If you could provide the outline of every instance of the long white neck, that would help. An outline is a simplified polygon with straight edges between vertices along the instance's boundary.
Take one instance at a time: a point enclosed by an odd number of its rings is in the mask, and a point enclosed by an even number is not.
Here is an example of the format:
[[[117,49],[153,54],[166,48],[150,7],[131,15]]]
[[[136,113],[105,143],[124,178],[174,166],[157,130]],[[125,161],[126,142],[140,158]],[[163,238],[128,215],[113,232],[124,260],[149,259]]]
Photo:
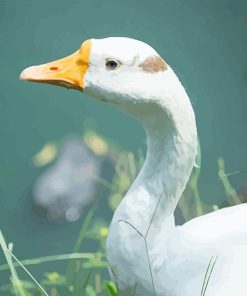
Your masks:
[[[137,228],[144,234],[149,225],[158,202],[159,206],[153,221],[153,226],[157,228],[162,227],[167,219],[171,222],[173,216],[174,210],[185,187],[190,175],[194,164],[197,151],[197,133],[195,120],[193,110],[186,93],[179,82],[180,91],[173,97],[168,109],[161,99],[158,103],[144,103],[136,107],[138,114],[134,114],[141,122],[146,132],[147,138],[147,150],[146,159],[143,167],[137,178],[120,204],[113,220],[122,219],[127,221]],[[176,102],[180,102],[179,106]]]

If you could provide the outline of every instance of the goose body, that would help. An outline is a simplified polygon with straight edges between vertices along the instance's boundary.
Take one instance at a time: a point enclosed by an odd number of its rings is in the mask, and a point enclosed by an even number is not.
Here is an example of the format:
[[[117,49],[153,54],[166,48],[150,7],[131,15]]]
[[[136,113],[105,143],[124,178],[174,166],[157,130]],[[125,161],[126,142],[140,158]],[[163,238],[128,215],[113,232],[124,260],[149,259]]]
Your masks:
[[[191,104],[184,88],[171,68],[158,54],[153,48],[143,42],[127,38],[114,37],[102,39],[92,39],[84,42],[78,51],[67,58],[46,64],[27,68],[21,73],[21,78],[25,80],[50,83],[80,90],[93,97],[129,114],[139,120],[144,128],[147,136],[147,154],[143,168],[125,196],[113,216],[107,241],[107,256],[111,277],[116,283],[121,295],[126,296],[136,295],[185,296],[214,295],[216,296],[247,295],[247,288],[245,276],[247,269],[247,205],[241,205],[217,211],[194,219],[181,226],[176,226],[174,222],[174,210],[190,176],[197,152],[197,131],[195,117]],[[205,278],[212,269],[206,288]]]

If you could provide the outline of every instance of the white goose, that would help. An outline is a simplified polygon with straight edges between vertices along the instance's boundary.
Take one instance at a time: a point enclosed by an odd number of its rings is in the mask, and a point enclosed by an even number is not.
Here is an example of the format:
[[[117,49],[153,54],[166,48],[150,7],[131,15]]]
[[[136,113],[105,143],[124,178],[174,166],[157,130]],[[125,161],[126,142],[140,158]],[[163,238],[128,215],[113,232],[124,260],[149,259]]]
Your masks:
[[[114,106],[118,109],[128,113],[140,121],[147,133],[147,152],[145,164],[138,176],[114,214],[107,242],[107,256],[109,263],[111,276],[116,283],[121,295],[197,296],[201,295],[220,296],[247,296],[246,274],[247,270],[247,205],[236,206],[218,211],[192,220],[182,226],[174,226],[174,210],[190,176],[197,151],[197,129],[193,110],[185,90],[172,70],[153,48],[142,42],[127,38],[113,37],[102,39],[92,39],[84,42],[78,51],[66,58],[50,63],[25,69],[21,75],[21,79],[39,82],[44,82],[81,90],[87,94]],[[207,287],[205,279],[208,274],[207,266],[212,271]]]

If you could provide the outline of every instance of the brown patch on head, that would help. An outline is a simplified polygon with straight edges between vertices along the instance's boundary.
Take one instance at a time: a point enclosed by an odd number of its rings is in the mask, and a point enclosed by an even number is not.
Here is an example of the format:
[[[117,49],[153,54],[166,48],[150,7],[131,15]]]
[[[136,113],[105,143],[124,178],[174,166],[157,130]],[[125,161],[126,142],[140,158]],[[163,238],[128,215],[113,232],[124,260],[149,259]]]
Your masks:
[[[168,67],[164,60],[159,56],[154,56],[146,59],[143,63],[139,65],[144,71],[153,73],[154,72],[164,71],[168,69]]]

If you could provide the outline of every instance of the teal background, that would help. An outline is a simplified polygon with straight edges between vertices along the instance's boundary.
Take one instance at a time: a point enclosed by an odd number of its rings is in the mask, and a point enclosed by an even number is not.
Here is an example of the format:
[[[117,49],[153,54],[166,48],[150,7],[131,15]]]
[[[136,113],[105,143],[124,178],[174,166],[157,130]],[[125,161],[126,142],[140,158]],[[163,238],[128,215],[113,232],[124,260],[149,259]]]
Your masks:
[[[0,197],[0,228],[4,233],[7,240],[15,242],[15,254],[20,258],[26,258],[70,252],[72,248],[83,220],[68,224],[52,224],[32,214],[30,203],[30,193],[33,182],[41,172],[31,165],[31,157],[48,141],[59,141],[69,134],[82,133],[84,120],[91,117],[96,121],[99,133],[118,142],[124,149],[136,152],[139,147],[145,150],[144,140],[145,136],[141,126],[131,118],[91,99],[80,93],[46,85],[26,83],[18,79],[21,70],[30,65],[45,63],[68,55],[78,49],[81,43],[88,38],[100,38],[110,36],[127,36],[145,41],[155,48],[173,68],[183,83],[191,99],[196,114],[202,153],[200,188],[203,200],[208,203],[220,203],[224,198],[224,192],[217,175],[217,156],[223,156],[226,162],[228,172],[247,168],[246,148],[247,144],[247,95],[247,1],[200,1],[130,0],[99,0],[77,1],[60,0],[46,1],[20,0],[0,0]],[[247,175],[238,175],[230,179],[236,189],[246,183]]]

